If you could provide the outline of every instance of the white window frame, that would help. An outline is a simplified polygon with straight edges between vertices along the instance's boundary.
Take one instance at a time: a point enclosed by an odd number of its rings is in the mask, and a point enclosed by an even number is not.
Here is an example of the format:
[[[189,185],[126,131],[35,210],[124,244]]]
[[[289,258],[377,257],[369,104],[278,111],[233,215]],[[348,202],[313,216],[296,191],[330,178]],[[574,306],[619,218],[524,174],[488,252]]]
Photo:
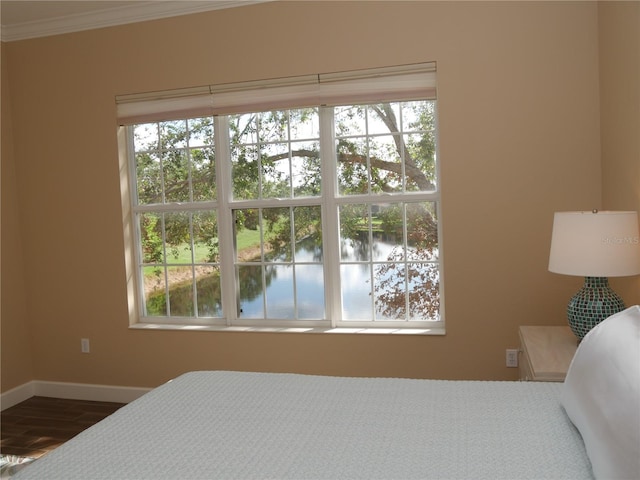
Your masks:
[[[218,217],[221,278],[235,277],[233,243],[232,211],[239,208],[274,207],[320,205],[323,219],[323,259],[325,282],[325,319],[321,321],[301,320],[257,320],[238,317],[234,281],[221,281],[223,318],[165,317],[143,317],[144,292],[140,269],[140,235],[135,217],[136,211],[144,210],[145,206],[136,206],[136,177],[131,126],[126,125],[209,115],[208,107],[202,108],[202,100],[207,97],[204,88],[118,97],[119,117],[128,119],[119,127],[118,138],[119,144],[123,219],[124,225],[128,300],[130,328],[145,328],[207,330],[313,332],[370,333],[444,334],[444,287],[442,245],[442,226],[439,161],[436,161],[436,191],[383,195],[353,195],[340,197],[336,184],[337,158],[334,142],[332,107],[319,107],[320,123],[320,149],[322,156],[321,174],[323,181],[321,197],[253,200],[233,200],[231,189],[231,162],[228,147],[227,115],[215,114],[214,129],[216,156],[217,200],[198,204],[194,209],[201,210],[203,206],[215,207]],[[340,281],[340,263],[338,221],[338,206],[353,203],[380,203],[381,201],[398,202],[435,202],[437,206],[440,289],[440,320],[414,321],[346,321],[341,319],[341,294]],[[285,82],[278,80],[273,88],[285,94],[292,90],[295,98],[278,110],[296,107],[299,84],[306,93],[309,76],[303,81],[292,79]],[[233,99],[245,97],[235,95],[236,90],[243,91],[247,84],[237,86],[207,87],[209,91],[231,92],[230,97],[218,102],[235,113]],[[356,101],[352,102],[344,101],[339,104],[375,103],[372,98],[350,94]],[[178,204],[167,204],[153,210],[186,211],[190,209]],[[373,78],[376,83],[390,69],[377,69],[363,78]],[[330,78],[339,85],[343,77],[349,78],[352,74],[348,72],[344,74],[332,74]],[[410,72],[407,78],[418,68],[391,68],[393,74]],[[270,88],[274,82],[251,82],[249,87]],[[383,101],[399,101],[391,93],[382,94]],[[153,110],[150,114],[136,112],[141,107]],[[342,100],[351,97],[338,88]],[[237,107],[247,112],[254,111],[249,107]],[[437,155],[437,117],[436,113],[436,159]],[[370,102],[357,101],[359,97]],[[361,85],[356,91],[362,92]]]

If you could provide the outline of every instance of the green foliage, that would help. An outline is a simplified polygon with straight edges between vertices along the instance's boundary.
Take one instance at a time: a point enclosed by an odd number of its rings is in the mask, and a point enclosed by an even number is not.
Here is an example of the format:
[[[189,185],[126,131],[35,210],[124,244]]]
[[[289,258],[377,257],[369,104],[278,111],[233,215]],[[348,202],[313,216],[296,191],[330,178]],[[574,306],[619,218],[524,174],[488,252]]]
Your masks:
[[[394,234],[400,236],[402,235],[403,219],[402,204],[394,204],[382,210],[377,216],[379,218],[382,231],[388,234]]]
[[[193,288],[190,280],[174,286],[169,293],[171,313],[172,316],[183,317],[193,316],[197,307],[199,317],[210,317],[221,316],[222,309],[221,302],[220,275],[218,270],[216,273],[199,277],[196,282],[198,304],[194,307],[193,296]],[[166,294],[164,290],[153,291],[146,299],[147,316],[167,316],[167,309]]]
[[[411,248],[406,250],[400,246],[394,248],[388,259],[391,263],[383,264],[377,267],[376,276],[379,280],[375,286],[378,312],[384,318],[405,318],[412,319],[439,318],[440,296],[439,297],[440,282],[438,264],[433,262],[438,257],[438,239],[434,203],[413,203],[406,205],[405,211],[407,226],[407,243]],[[398,212],[398,208],[393,208],[393,218]]]
[[[160,234],[159,221],[159,217],[155,215],[141,215],[141,229],[143,261],[146,263],[158,263],[162,261],[162,239]]]

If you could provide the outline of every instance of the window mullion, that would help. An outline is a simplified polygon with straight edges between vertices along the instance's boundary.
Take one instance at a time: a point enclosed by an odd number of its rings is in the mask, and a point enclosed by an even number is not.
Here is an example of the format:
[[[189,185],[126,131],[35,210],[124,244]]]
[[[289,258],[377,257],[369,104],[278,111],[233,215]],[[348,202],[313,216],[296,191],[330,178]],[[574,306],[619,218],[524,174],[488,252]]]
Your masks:
[[[214,120],[214,137],[216,165],[216,187],[218,194],[218,232],[219,238],[220,278],[236,278],[234,260],[235,256],[233,222],[233,216],[231,208],[232,190],[232,180],[229,138],[228,117],[224,116],[216,116]],[[237,281],[220,281],[222,307],[223,315],[226,319],[227,325],[232,325],[237,318]]]
[[[336,323],[341,315],[341,289],[339,261],[340,257],[338,211],[336,200],[338,191],[336,171],[338,167],[335,142],[334,111],[333,107],[320,107],[319,111],[320,119],[320,143],[322,188],[321,192],[322,200],[322,236],[324,260],[325,308],[326,314],[331,323],[332,328],[337,327]]]
[[[162,247],[163,263],[162,261],[163,269],[164,279],[165,301],[167,316],[171,317],[170,294],[170,283],[168,273],[167,257],[166,236],[166,228],[165,217],[166,213],[161,213],[161,231]]]
[[[136,170],[137,166],[133,136],[134,127],[128,126],[119,131],[120,141],[126,141],[126,154],[128,170],[128,188],[127,190],[128,198],[123,199],[123,209],[128,208],[129,210],[124,214],[125,222],[125,235],[128,231],[134,242],[133,256],[128,259],[135,266],[134,271],[135,285],[129,287],[137,302],[136,308],[139,317],[146,316],[146,298],[144,288],[143,274],[141,266],[143,262],[142,243],[142,235],[140,229],[140,225],[135,208],[138,203],[137,176]],[[130,229],[126,228],[127,223]]]
[[[192,289],[193,301],[194,317],[199,317],[199,309],[198,290],[197,286],[198,280],[196,272],[196,245],[194,236],[193,219],[193,212],[189,212],[188,215],[189,229],[190,247],[191,253],[191,267]],[[191,199],[193,197],[190,195]]]

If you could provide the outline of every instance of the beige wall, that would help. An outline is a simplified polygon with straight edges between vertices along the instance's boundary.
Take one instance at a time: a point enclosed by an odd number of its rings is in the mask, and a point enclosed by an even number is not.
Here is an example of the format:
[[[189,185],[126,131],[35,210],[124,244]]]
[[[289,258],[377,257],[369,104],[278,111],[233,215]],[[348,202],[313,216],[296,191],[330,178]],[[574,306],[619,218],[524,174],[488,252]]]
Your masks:
[[[15,339],[3,337],[3,391],[30,377],[41,380],[152,387],[187,370],[218,369],[462,379],[516,379],[517,370],[505,368],[505,349],[517,346],[517,327],[524,324],[565,324],[564,309],[569,297],[580,287],[581,279],[551,274],[546,270],[553,211],[602,208],[598,38],[598,5],[593,2],[449,2],[276,2],[151,22],[10,43],[5,47],[11,89],[13,136],[19,204],[7,207],[20,216],[27,315],[31,336],[33,371],[16,356],[5,364],[4,347]],[[144,331],[128,329],[114,102],[114,95],[190,86],[420,62],[438,62],[439,112],[447,336],[434,337]],[[80,337],[91,338],[92,354],[80,354]],[[24,314],[8,319],[13,323],[26,324]],[[25,350],[30,342],[15,338]],[[605,166],[615,175],[618,165]]]
[[[599,7],[600,72],[601,130],[603,186],[603,207],[610,210],[634,210],[640,212],[640,2],[602,2]],[[624,298],[627,305],[640,304],[640,276],[611,279],[611,286]]]
[[[32,355],[29,336],[23,255],[20,230],[17,181],[14,160],[10,106],[9,85],[6,66],[5,45],[2,43],[1,116],[1,201],[1,226],[0,251],[1,271],[0,283],[1,287],[0,329],[1,349],[0,361],[2,366],[1,375],[1,391],[27,382],[33,379]]]

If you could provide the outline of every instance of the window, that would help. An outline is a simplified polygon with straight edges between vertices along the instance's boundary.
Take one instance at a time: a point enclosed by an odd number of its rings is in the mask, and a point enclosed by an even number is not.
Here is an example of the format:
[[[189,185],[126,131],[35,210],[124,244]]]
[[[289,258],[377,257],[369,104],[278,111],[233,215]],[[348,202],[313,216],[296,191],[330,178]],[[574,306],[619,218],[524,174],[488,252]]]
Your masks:
[[[288,328],[346,328],[435,329],[443,327],[439,216],[439,193],[436,156],[436,110],[433,66],[388,71],[388,69],[281,81],[118,97],[127,183],[125,216],[131,255],[128,262],[133,323],[196,326]]]

